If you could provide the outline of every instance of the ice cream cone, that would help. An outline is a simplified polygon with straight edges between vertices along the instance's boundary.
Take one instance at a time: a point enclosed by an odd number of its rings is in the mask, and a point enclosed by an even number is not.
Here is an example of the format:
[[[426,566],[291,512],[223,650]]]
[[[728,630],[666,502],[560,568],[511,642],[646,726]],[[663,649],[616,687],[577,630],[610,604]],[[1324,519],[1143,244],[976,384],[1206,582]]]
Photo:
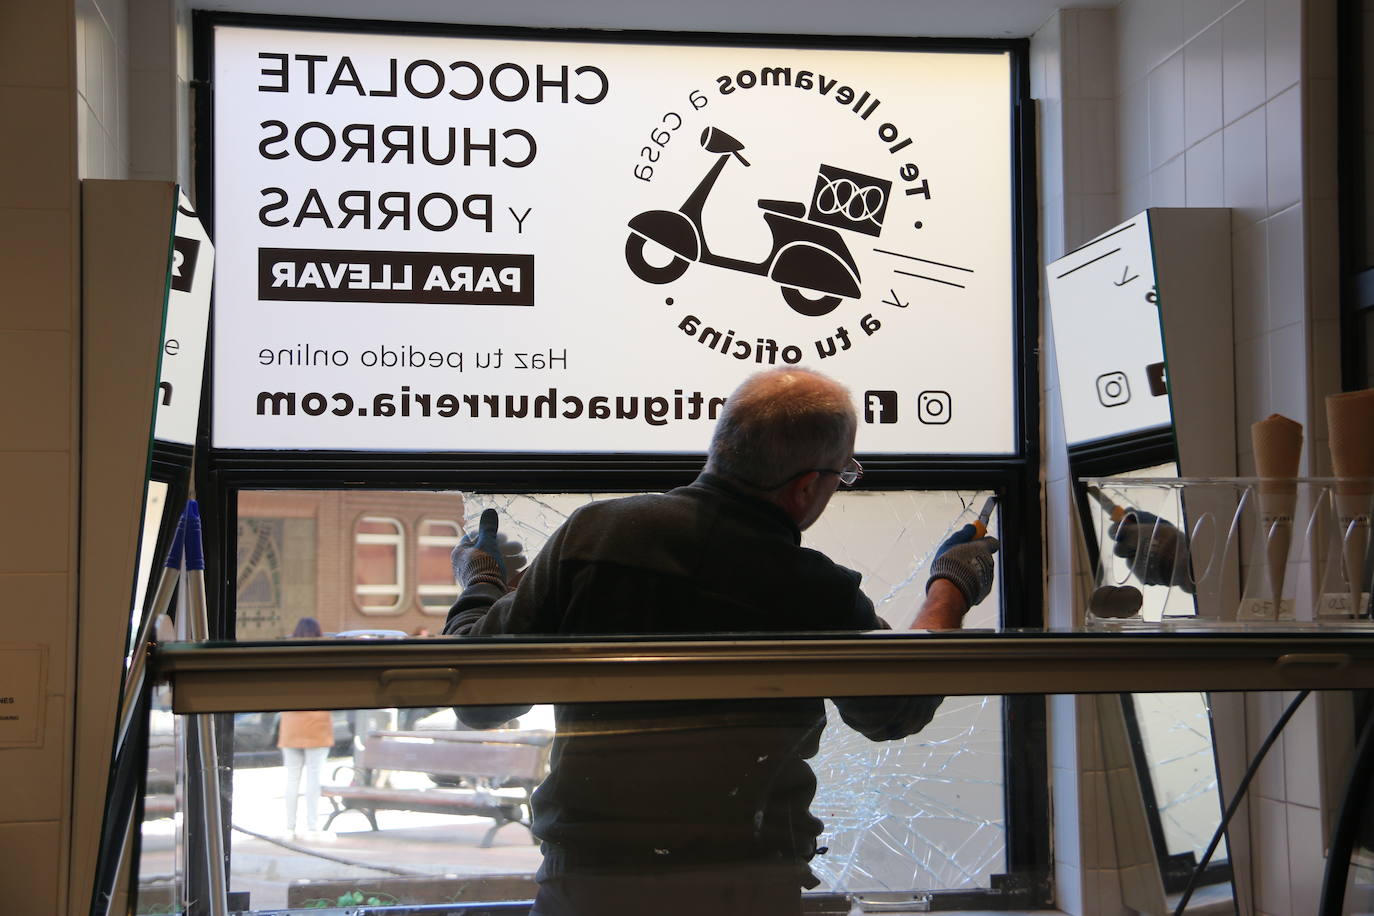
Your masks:
[[[1291,542],[1293,517],[1296,507],[1296,478],[1300,462],[1303,437],[1302,424],[1277,414],[1273,414],[1265,420],[1252,424],[1251,434],[1258,475],[1261,479],[1258,496],[1266,555],[1266,564],[1275,617],[1281,616],[1286,564]]]
[[[1266,419],[1251,425],[1251,435],[1258,477],[1265,479],[1261,486],[1261,492],[1296,492],[1295,480],[1299,468],[1303,438],[1303,429],[1300,423],[1278,414],[1272,414]]]

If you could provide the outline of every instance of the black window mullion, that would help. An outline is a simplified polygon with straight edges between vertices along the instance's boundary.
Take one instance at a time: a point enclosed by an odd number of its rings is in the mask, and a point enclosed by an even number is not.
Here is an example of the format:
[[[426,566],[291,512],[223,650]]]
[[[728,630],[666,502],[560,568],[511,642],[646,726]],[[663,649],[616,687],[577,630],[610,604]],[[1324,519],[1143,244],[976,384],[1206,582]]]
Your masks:
[[[1003,800],[1006,823],[1005,858],[1010,884],[1006,891],[1018,907],[1037,908],[1050,906],[1054,903],[1052,848],[1050,840],[1050,803],[1046,701],[1044,695],[1012,695],[1003,697],[1002,713],[1004,730],[1003,756],[1004,760]]]
[[[1374,266],[1367,262],[1368,177],[1366,162],[1366,133],[1373,125],[1366,123],[1364,94],[1365,72],[1374,49],[1368,47],[1365,38],[1365,14],[1361,3],[1343,0],[1337,4],[1337,107],[1337,167],[1340,190],[1338,209],[1340,249],[1339,256],[1341,312],[1340,321],[1342,390],[1356,390],[1367,386],[1374,354],[1368,352],[1363,333],[1362,322],[1369,320],[1367,309],[1374,307]]]
[[[1017,301],[1013,316],[1019,369],[1016,380],[1021,457],[1018,473],[1002,503],[1002,532],[1003,627],[1037,628],[1045,626],[1045,547],[1042,529],[1040,370],[1039,363],[1042,329],[1038,227],[1036,109],[1030,97],[1029,47],[1025,44],[1015,58],[1013,124],[1014,251],[1018,261]],[[1050,907],[1054,901],[1046,702],[1044,696],[1003,696],[1003,799],[1005,823],[1005,859],[1008,876],[1007,896],[1028,907]]]

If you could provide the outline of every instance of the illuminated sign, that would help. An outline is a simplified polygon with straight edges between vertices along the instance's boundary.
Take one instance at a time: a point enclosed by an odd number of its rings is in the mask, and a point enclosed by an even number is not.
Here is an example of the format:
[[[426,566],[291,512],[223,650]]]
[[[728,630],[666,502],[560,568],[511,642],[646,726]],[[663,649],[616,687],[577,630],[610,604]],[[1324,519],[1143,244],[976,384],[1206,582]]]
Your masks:
[[[944,53],[376,34],[221,26],[215,29],[215,233],[217,244],[213,437],[217,447],[534,452],[703,452],[720,402],[746,374],[794,364],[818,369],[849,384],[862,418],[859,451],[887,453],[1012,453],[1014,405],[1011,56],[1006,53]]]

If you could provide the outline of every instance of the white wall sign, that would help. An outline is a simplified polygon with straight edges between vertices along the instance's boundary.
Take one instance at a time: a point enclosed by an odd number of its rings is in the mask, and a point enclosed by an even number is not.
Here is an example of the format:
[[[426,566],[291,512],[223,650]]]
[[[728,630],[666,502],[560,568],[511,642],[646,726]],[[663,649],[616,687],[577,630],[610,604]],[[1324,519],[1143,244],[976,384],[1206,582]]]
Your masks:
[[[819,369],[850,385],[862,417],[859,451],[891,453],[1008,453],[1014,450],[1014,400],[1011,56],[1006,53],[942,53],[362,34],[222,26],[215,29],[215,230],[220,262],[216,275],[214,442],[219,447],[389,450],[703,452],[718,403],[746,374],[791,363]]]
[[[155,439],[193,446],[199,418],[205,352],[215,253],[205,229],[184,193],[180,193],[175,225],[170,284],[167,304],[155,431]]]
[[[44,694],[46,647],[35,644],[0,643],[0,747],[21,747],[40,746],[43,741]]]
[[[1144,212],[1047,266],[1047,285],[1067,440],[1070,446],[1172,425],[1149,222]]]

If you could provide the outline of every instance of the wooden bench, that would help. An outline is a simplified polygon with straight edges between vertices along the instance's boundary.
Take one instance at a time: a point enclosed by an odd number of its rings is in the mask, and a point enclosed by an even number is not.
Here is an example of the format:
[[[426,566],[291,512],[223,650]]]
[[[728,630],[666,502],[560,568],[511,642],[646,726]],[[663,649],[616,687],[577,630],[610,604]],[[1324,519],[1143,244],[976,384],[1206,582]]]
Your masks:
[[[530,796],[547,772],[551,731],[427,731],[379,732],[368,734],[352,768],[354,778],[349,785],[322,787],[322,795],[329,799],[333,809],[325,823],[326,831],[337,817],[350,809],[362,812],[374,831],[378,830],[376,811],[393,810],[488,817],[494,821],[479,845],[489,849],[499,828],[514,822],[530,827]],[[393,788],[387,784],[389,772],[418,772],[455,787]]]

